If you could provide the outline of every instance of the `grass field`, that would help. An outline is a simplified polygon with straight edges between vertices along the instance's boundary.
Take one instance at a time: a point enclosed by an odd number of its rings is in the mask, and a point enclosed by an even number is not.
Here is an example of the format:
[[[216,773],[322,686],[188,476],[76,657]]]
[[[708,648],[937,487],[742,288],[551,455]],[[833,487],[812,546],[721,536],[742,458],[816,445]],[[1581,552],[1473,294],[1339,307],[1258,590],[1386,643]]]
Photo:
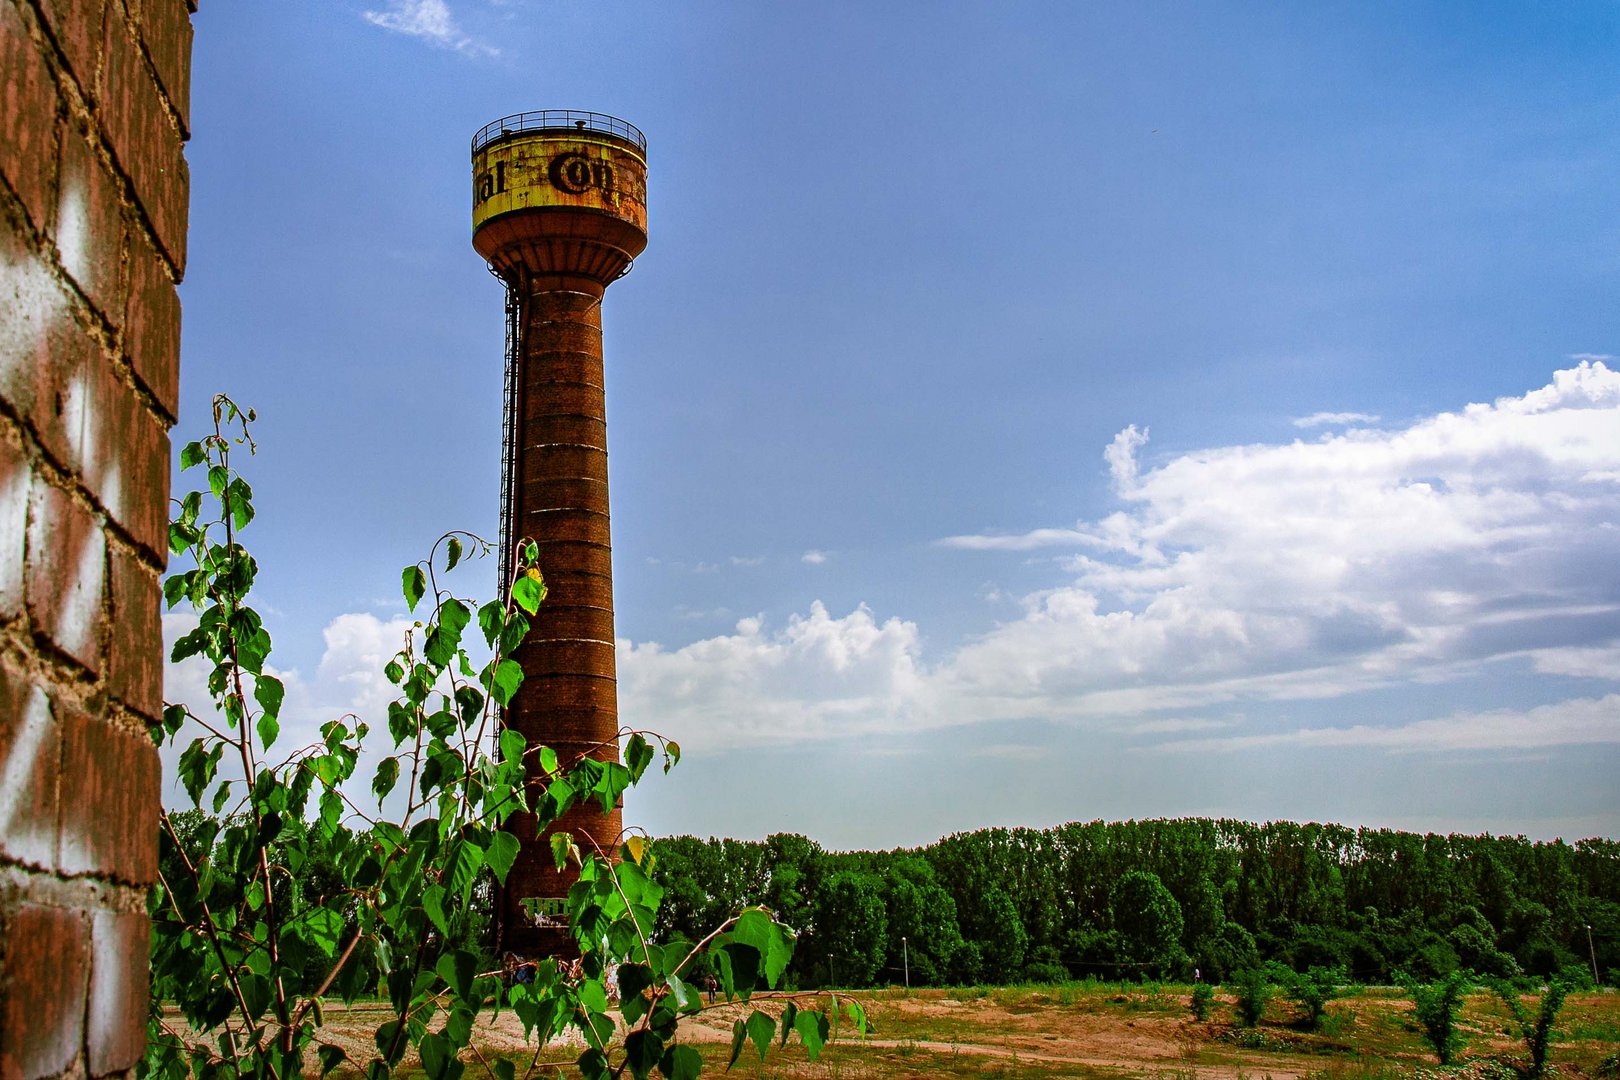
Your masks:
[[[761,1060],[748,1045],[730,1075],[745,1078],[863,1078],[987,1077],[1008,1080],[1061,1077],[1173,1080],[1513,1080],[1524,1049],[1508,1032],[1507,1012],[1495,998],[1481,993],[1468,998],[1461,1018],[1466,1047],[1454,1067],[1441,1070],[1411,1018],[1410,1003],[1398,989],[1355,989],[1333,1002],[1319,1031],[1305,1032],[1289,1002],[1274,999],[1258,1029],[1235,1028],[1231,997],[1219,994],[1209,1020],[1200,1023],[1191,1016],[1188,987],[1078,983],[1049,986],[864,991],[858,994],[872,1023],[864,1039],[846,1027],[813,1064],[796,1040]],[[1620,1046],[1620,993],[1572,993],[1562,1013],[1550,1059],[1557,1077],[1620,1080],[1611,1063]],[[768,995],[747,1006],[720,1004],[682,1024],[682,1040],[698,1047],[705,1058],[704,1075],[721,1075],[728,1062],[732,1023],[756,1006],[772,1013],[781,1006]],[[507,1016],[474,1038],[486,1061],[502,1056],[515,1062],[522,1077],[534,1054],[522,1048],[520,1032]],[[352,1026],[357,1044],[380,1018],[331,1010],[328,1025]],[[541,1054],[538,1061],[567,1068],[579,1049],[555,1045]],[[485,1075],[471,1060],[468,1075]],[[550,1067],[536,1075],[557,1075]]]

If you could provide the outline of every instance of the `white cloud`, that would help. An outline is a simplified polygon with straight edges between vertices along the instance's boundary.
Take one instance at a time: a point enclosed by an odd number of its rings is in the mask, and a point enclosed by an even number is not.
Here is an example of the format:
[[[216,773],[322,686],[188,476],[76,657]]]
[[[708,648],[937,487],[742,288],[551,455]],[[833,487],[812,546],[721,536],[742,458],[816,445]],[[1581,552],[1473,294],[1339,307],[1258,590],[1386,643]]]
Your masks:
[[[1305,728],[1287,732],[1172,742],[1161,747],[1193,752],[1234,751],[1276,746],[1303,748],[1373,747],[1398,752],[1515,751],[1574,745],[1620,744],[1620,693],[1597,699],[1572,699],[1521,710],[1501,710],[1460,714],[1389,727],[1358,725],[1347,727]]]
[[[1033,719],[1180,742],[1187,749],[1276,745],[1519,751],[1533,747],[1620,742],[1620,695],[1554,702],[1516,712],[1470,713],[1388,727],[1368,725],[1278,732],[1235,720],[1246,701],[1332,699],[1364,689],[1460,679],[1495,664],[1525,675],[1620,681],[1620,374],[1595,360],[1558,373],[1547,386],[1517,397],[1425,418],[1398,430],[1352,430],[1313,441],[1228,447],[1185,453],[1146,470],[1136,461],[1147,435],[1127,427],[1105,452],[1122,506],[1098,520],[1013,536],[958,537],[950,546],[987,552],[1066,546],[1062,580],[1023,598],[1016,614],[934,662],[925,662],[918,625],[859,607],[837,618],[819,602],[781,626],[743,618],[733,632],[674,648],[622,639],[617,649],[623,722],[658,730],[693,748],[905,732],[978,722]],[[389,689],[379,673],[408,624],[354,613],[328,624],[322,661],[310,680],[288,672],[288,727],[312,735],[320,721],[351,710],[379,725]],[[191,699],[201,680],[184,665],[170,672],[170,695]]]
[[[1074,717],[1193,707],[1244,698],[1320,698],[1409,680],[1451,678],[1493,661],[1524,656],[1551,672],[1620,640],[1620,375],[1597,362],[1584,362],[1528,394],[1428,418],[1396,431],[1355,430],[1308,443],[1227,447],[1181,455],[1143,474],[1134,463],[1144,437],[1127,427],[1104,454],[1129,509],[1065,530],[950,540],[951,546],[1008,549],[1072,541],[1071,581],[1026,597],[1024,614],[965,647],[940,670],[941,693],[959,707],[990,716]]]
[[[365,612],[338,615],[323,630],[324,649],[312,680],[299,671],[267,665],[267,671],[282,680],[286,693],[280,715],[281,733],[270,754],[274,763],[319,740],[321,726],[328,721],[352,715],[375,729],[358,768],[353,798],[368,811],[376,806],[368,788],[377,763],[392,750],[387,734],[387,704],[398,692],[383,676],[383,666],[402,646],[413,621],[403,618],[384,620]],[[178,664],[170,663],[165,668],[164,697],[168,703],[183,703],[206,722],[223,727],[223,716],[216,712],[206,687],[210,666],[202,657],[192,657]],[[190,805],[175,776],[180,751],[196,732],[189,732],[178,746],[165,747],[162,754],[169,786],[164,800],[171,805]],[[163,614],[165,656],[178,638],[197,626],[196,614],[182,610]],[[221,775],[238,775],[240,770],[228,756],[221,764]]]
[[[631,725],[654,728],[690,747],[717,747],[749,742],[903,730],[914,726],[913,712],[921,690],[918,633],[915,624],[891,618],[880,624],[864,606],[836,619],[817,601],[807,616],[795,616],[782,630],[770,631],[759,616],[738,621],[735,632],[668,651],[656,643],[619,642],[620,717]]]
[[[695,729],[808,735],[1018,719],[1081,722],[1105,729],[1165,734],[1216,722],[1196,713],[1258,700],[1324,700],[1372,688],[1458,679],[1508,661],[1545,674],[1620,679],[1620,466],[1620,374],[1587,360],[1531,393],[1424,418],[1397,430],[1355,429],[1309,442],[1236,446],[1185,453],[1146,470],[1137,461],[1147,434],[1129,426],[1104,451],[1122,507],[1097,520],[1020,534],[953,537],[946,546],[990,552],[1067,547],[1067,579],[1023,598],[1022,612],[926,667],[914,625],[895,621],[865,671],[886,676],[857,688],[812,675],[822,669],[750,620],[735,634],[667,652],[654,645],[623,645],[620,664],[630,703],[654,727],[667,707]],[[803,624],[835,638],[844,625],[817,606]],[[1556,727],[1542,726],[1521,737],[1563,740]],[[851,616],[874,634],[877,623],[862,610]]]
[[[813,565],[821,565],[826,563],[830,555],[826,552],[818,550],[808,550],[801,557],[801,561],[806,564]]]
[[[388,8],[382,11],[367,10],[362,13],[364,20],[382,28],[426,41],[431,44],[473,56],[496,56],[499,50],[466,34],[457,23],[445,0],[390,0]]]
[[[1291,423],[1297,428],[1308,428],[1322,426],[1341,426],[1355,424],[1369,424],[1376,423],[1381,419],[1378,415],[1356,412],[1318,412],[1304,417],[1294,418]]]

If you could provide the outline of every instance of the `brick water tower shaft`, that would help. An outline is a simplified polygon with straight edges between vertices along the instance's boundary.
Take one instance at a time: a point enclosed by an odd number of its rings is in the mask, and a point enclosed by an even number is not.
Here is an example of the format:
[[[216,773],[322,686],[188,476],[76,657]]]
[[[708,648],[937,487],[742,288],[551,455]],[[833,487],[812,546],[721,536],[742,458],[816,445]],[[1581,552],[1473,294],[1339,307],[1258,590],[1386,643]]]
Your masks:
[[[472,140],[474,247],[507,286],[509,323],[502,503],[503,574],[510,575],[513,545],[526,538],[534,541],[549,593],[516,657],[525,672],[525,683],[506,711],[505,724],[523,733],[530,746],[550,745],[564,762],[579,754],[617,760],[617,711],[601,309],[605,288],[625,273],[647,243],[645,141],[640,131],[622,120],[591,112],[543,111],[507,116],[482,128]],[[556,869],[546,840],[535,841],[533,820],[516,820],[510,826],[525,843],[497,899],[495,936],[499,948],[529,955],[569,951],[566,929],[555,916],[577,874]],[[554,828],[611,851],[621,827],[621,812],[575,806]]]

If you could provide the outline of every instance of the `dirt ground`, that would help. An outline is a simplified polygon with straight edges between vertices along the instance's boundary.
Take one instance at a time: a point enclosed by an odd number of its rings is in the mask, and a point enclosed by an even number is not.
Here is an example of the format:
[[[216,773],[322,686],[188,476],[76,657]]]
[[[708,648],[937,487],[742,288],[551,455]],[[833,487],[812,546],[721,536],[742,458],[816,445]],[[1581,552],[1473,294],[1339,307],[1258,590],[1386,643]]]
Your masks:
[[[1011,1080],[1040,1077],[1150,1078],[1168,1080],[1434,1080],[1438,1066],[1410,1018],[1410,1004],[1394,991],[1361,990],[1330,1003],[1326,1020],[1317,1032],[1305,1032],[1287,1002],[1273,1001],[1260,1028],[1242,1032],[1233,1025],[1230,998],[1219,998],[1207,1022],[1192,1019],[1187,987],[1143,989],[1075,984],[1070,986],[987,989],[863,991],[857,994],[872,1024],[864,1038],[846,1022],[813,1064],[795,1037],[786,1048],[773,1048],[763,1064],[750,1044],[731,1072],[742,1077],[840,1078],[989,1077]],[[1558,1078],[1599,1078],[1603,1059],[1620,1051],[1620,993],[1573,994],[1566,1005],[1551,1056]],[[1467,1040],[1460,1067],[1450,1072],[1462,1080],[1491,1080],[1509,1073],[1494,1063],[1523,1057],[1523,1048],[1506,1034],[1507,1017],[1499,1002],[1478,994],[1464,1008],[1462,1029]],[[531,1062],[540,1064],[534,1075],[566,1075],[582,1044],[554,1043],[536,1055],[512,1013],[480,1021],[468,1075],[488,1075],[477,1061],[512,1060],[520,1077]],[[747,1004],[720,1003],[682,1022],[680,1039],[703,1052],[706,1076],[725,1072],[734,1024],[757,1007],[775,1016],[784,1002],[778,995],[760,995]],[[388,1015],[380,1005],[327,1006],[324,1037],[362,1061],[372,1047],[371,1033]]]

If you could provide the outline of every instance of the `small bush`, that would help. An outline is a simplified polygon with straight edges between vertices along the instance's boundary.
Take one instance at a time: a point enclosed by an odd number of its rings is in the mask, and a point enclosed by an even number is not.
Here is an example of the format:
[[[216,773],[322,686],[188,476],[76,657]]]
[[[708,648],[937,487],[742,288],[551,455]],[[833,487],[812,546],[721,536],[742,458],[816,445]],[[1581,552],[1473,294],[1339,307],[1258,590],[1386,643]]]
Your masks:
[[[1507,1009],[1530,1057],[1529,1066],[1522,1071],[1526,1080],[1538,1080],[1545,1075],[1554,1022],[1564,1003],[1569,987],[1562,979],[1554,978],[1542,993],[1533,1010],[1526,1009],[1520,999],[1517,988],[1501,981],[1492,987]]]
[[[1449,1065],[1462,1047],[1463,1041],[1456,1027],[1457,1015],[1460,1011],[1462,1000],[1469,989],[1467,978],[1462,972],[1455,971],[1438,981],[1427,984],[1410,984],[1408,990],[1414,1002],[1416,1017],[1426,1040],[1435,1051],[1441,1065]]]
[[[1193,986],[1190,1005],[1195,1020],[1204,1021],[1208,1019],[1214,999],[1214,990],[1211,984],[1200,982]]]
[[[1256,967],[1237,972],[1232,979],[1235,993],[1238,1018],[1242,1027],[1255,1027],[1260,1021],[1274,990],[1268,972],[1263,968]]]
[[[1328,968],[1313,966],[1304,973],[1288,972],[1285,982],[1287,995],[1305,1012],[1304,1027],[1308,1030],[1314,1031],[1320,1029],[1327,1002],[1339,995],[1339,987],[1346,977],[1344,970],[1338,967]]]

